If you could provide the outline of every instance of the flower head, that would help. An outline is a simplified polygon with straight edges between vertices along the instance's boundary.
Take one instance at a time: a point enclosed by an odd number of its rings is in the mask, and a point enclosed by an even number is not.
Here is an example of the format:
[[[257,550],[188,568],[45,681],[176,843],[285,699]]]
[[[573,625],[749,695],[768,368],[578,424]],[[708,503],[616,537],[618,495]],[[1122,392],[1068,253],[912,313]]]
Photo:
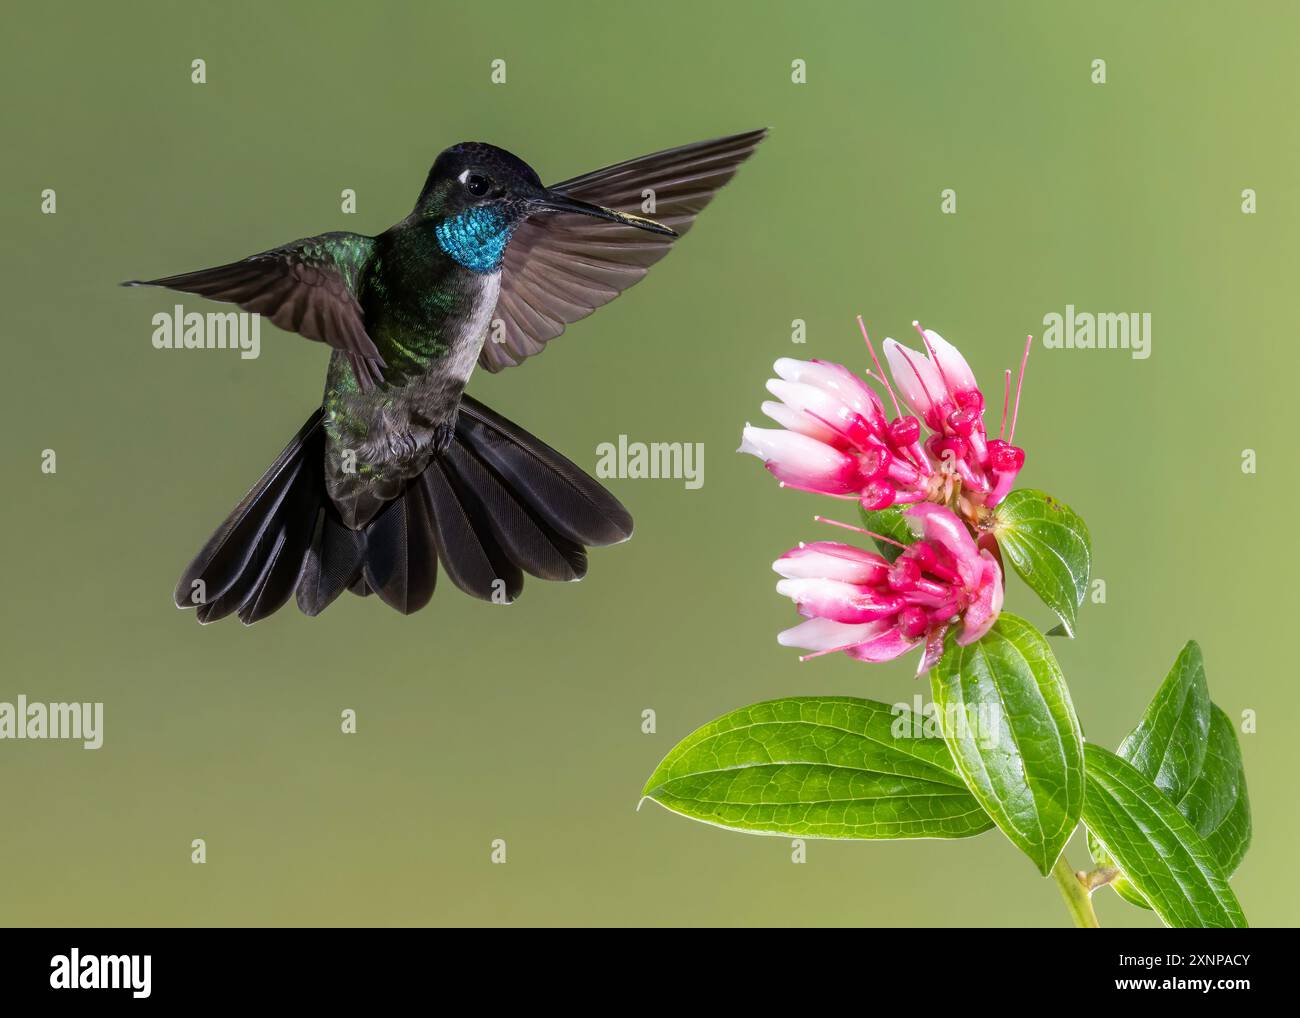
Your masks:
[[[925,350],[924,354],[887,338],[883,348],[895,386],[886,379],[861,318],[857,319],[877,372],[868,374],[886,387],[896,415],[890,419],[878,394],[843,365],[820,361],[778,360],[767,388],[776,400],[762,403],[763,412],[781,426],[773,430],[746,425],[740,450],[760,457],[784,486],[857,500],[867,510],[878,510],[897,504],[956,503],[971,520],[981,508],[994,508],[1010,490],[1026,456],[1012,442],[1031,337],[1025,347],[1009,434],[1006,438],[1011,371],[1006,371],[1002,423],[998,438],[989,440],[984,423],[985,398],[964,356],[937,333],[917,327]],[[929,434],[922,441],[922,423]]]
[[[925,648],[917,674],[931,668],[942,654],[945,632],[960,623],[957,643],[964,646],[981,638],[993,624],[1001,610],[1003,595],[1002,572],[993,554],[978,548],[965,523],[946,507],[921,502],[903,511],[917,538],[891,563],[879,554],[842,543],[825,541],[799,545],[778,559],[772,568],[783,577],[777,584],[778,592],[791,598],[806,621],[779,634],[779,643],[812,651],[811,657],[839,651],[863,661],[889,661],[922,644]]]

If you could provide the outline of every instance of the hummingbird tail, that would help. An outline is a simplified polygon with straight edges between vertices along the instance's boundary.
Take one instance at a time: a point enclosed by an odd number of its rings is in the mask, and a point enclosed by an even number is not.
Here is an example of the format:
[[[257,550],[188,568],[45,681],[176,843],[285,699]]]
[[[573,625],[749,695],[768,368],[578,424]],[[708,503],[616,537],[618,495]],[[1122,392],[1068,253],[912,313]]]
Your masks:
[[[279,610],[293,594],[305,615],[318,615],[346,589],[361,595],[372,594],[407,615],[425,606],[434,592],[439,559],[454,585],[475,597],[508,604],[521,593],[524,573],[548,580],[570,581],[582,578],[587,568],[586,547],[614,544],[631,537],[632,520],[626,509],[600,484],[548,445],[468,396],[461,403],[455,437],[446,453],[439,455],[361,530],[348,528],[328,498],[324,481],[325,436],[318,409],[184,571],[173,595],[178,608],[196,607],[199,622],[208,623],[236,612],[249,625]]]
[[[524,572],[545,580],[572,581],[583,578],[587,568],[586,548],[618,543],[631,537],[633,522],[626,508],[594,479],[545,443],[473,398],[462,397],[454,439],[446,453],[433,459],[410,490],[419,488],[431,515],[433,539],[447,574],[455,585],[472,596],[500,603],[511,603],[521,593]]]
[[[173,597],[178,608],[196,608],[199,622],[208,624],[237,611],[244,624],[252,624],[279,609],[294,592],[326,498],[322,466],[325,440],[321,410],[317,410],[189,564],[178,582]]]

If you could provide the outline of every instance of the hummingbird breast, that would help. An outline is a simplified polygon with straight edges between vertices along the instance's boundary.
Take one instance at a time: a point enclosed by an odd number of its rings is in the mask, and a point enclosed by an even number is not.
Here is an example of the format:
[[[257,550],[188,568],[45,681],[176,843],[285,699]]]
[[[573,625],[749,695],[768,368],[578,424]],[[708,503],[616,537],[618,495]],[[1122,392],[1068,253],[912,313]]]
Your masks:
[[[476,273],[443,258],[430,265],[426,261],[424,279],[395,281],[391,272],[363,291],[367,328],[387,364],[381,385],[363,392],[356,383],[346,356],[335,353],[331,360],[324,402],[326,439],[326,488],[348,527],[363,527],[385,503],[401,494],[409,480],[424,471],[432,457],[439,430],[453,427],[463,391],[477,363],[500,292],[500,272]]]

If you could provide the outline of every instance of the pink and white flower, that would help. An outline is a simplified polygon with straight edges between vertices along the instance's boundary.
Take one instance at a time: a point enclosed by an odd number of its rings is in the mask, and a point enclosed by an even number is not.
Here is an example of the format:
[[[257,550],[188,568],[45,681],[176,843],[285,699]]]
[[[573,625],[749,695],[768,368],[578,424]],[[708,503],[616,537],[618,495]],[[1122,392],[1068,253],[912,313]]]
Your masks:
[[[918,503],[902,512],[919,539],[905,548],[892,564],[877,553],[837,542],[821,541],[797,546],[772,565],[782,578],[777,585],[778,592],[791,598],[806,621],[779,634],[778,643],[811,651],[800,660],[840,651],[862,661],[888,661],[924,644],[918,675],[932,667],[942,654],[945,634],[953,625],[961,625],[956,641],[963,646],[980,639],[993,625],[1003,604],[1003,579],[997,559],[987,550],[980,550],[965,523],[948,508],[931,503]]]
[[[861,318],[857,319],[877,372],[867,374],[885,386],[896,414],[891,421],[878,394],[846,367],[834,363],[781,358],[774,365],[777,376],[766,385],[776,400],[762,403],[763,412],[781,427],[773,430],[746,425],[740,450],[758,456],[784,486],[855,500],[870,511],[898,504],[956,503],[970,521],[978,518],[980,509],[995,507],[1010,490],[1025,460],[1024,451],[1012,444],[1031,337],[1026,343],[1008,434],[1007,411],[1010,400],[1010,369],[1005,373],[1004,406],[999,437],[990,440],[984,425],[985,399],[966,360],[956,348],[936,333],[916,326],[926,352],[922,354],[888,338],[883,347],[894,385],[886,379]],[[922,441],[922,421],[929,435]]]

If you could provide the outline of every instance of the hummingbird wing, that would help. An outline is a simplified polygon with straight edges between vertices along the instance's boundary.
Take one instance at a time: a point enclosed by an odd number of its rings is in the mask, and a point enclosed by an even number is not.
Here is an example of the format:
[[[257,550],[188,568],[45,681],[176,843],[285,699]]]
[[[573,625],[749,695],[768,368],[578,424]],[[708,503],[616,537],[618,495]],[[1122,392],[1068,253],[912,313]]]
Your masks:
[[[340,231],[303,239],[221,266],[150,280],[125,282],[125,286],[159,286],[236,304],[245,310],[263,315],[277,326],[347,353],[360,386],[365,390],[380,380],[385,362],[365,328],[363,311],[356,298],[356,283],[374,242],[371,237]]]
[[[504,323],[504,331],[484,344],[478,363],[491,373],[517,364],[543,350],[546,343],[562,333],[568,324],[582,319],[642,279],[653,264],[665,256],[676,239],[575,214],[544,214],[523,221],[506,250],[502,267],[501,288],[494,317]],[[553,189],[584,201],[621,211],[645,214],[684,235],[719,189],[728,182],[767,134],[766,128],[671,149],[615,164],[554,185]],[[647,203],[646,189],[654,191],[653,209]]]

